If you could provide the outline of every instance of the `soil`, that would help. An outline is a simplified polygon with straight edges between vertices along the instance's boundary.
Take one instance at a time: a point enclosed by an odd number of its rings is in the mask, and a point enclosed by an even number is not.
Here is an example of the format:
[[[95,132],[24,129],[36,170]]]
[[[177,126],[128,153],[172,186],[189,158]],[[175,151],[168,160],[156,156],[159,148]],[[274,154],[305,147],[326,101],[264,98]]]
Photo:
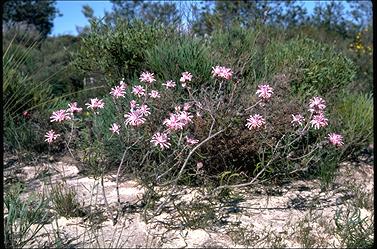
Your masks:
[[[140,208],[146,190],[135,180],[122,181],[119,186],[122,213],[118,216],[115,225],[111,216],[116,215],[118,208],[115,175],[106,175],[104,185],[108,207],[103,197],[100,180],[80,174],[77,162],[64,157],[58,161],[48,158],[43,162],[20,164],[16,166],[17,159],[6,154],[4,164],[4,179],[6,185],[19,181],[25,183],[25,191],[22,198],[26,198],[32,193],[50,193],[52,184],[61,183],[65,189],[73,188],[77,194],[76,198],[81,207],[82,215],[68,218],[59,216],[51,205],[49,211],[52,217],[29,243],[25,247],[50,247],[55,245],[57,233],[62,245],[71,248],[106,248],[151,247],[175,248],[194,247],[229,247],[236,248],[253,247],[306,247],[310,246],[329,247],[343,247],[342,239],[336,231],[335,215],[343,210],[349,210],[357,206],[360,211],[361,219],[366,218],[366,222],[373,222],[373,200],[374,178],[373,158],[362,156],[355,162],[346,162],[339,165],[336,177],[330,188],[323,192],[319,180],[302,180],[279,186],[269,186],[257,185],[238,189],[232,192],[231,197],[207,206],[209,210],[202,212],[207,205],[205,201],[200,203],[201,211],[191,213],[192,220],[186,221],[178,216],[178,207],[195,204],[195,200],[201,196],[201,192],[194,188],[186,188],[181,190],[175,201],[176,206],[168,205],[160,214],[150,217]],[[189,228],[187,225],[189,221],[207,224]]]

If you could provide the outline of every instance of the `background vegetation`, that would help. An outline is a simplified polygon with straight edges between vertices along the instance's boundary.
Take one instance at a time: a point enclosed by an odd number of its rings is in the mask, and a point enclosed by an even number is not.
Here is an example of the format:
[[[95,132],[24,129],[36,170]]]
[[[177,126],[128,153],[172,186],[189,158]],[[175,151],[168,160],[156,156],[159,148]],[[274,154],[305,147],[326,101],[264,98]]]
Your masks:
[[[81,11],[91,24],[79,29],[79,35],[50,36],[54,18],[60,14],[53,1],[12,1],[5,1],[3,16],[3,97],[4,151],[14,153],[36,153],[67,152],[67,146],[48,146],[44,141],[44,133],[52,127],[49,118],[52,112],[74,101],[83,108],[90,98],[103,98],[107,107],[92,126],[85,109],[82,117],[88,122],[80,127],[80,134],[76,136],[70,147],[79,160],[85,164],[85,173],[99,177],[107,170],[115,170],[122,158],[122,152],[130,146],[125,163],[130,165],[123,174],[137,176],[150,190],[154,181],[151,171],[157,175],[169,169],[170,157],[151,149],[148,140],[131,147],[133,140],[110,139],[109,128],[115,117],[116,109],[109,95],[110,89],[122,79],[129,85],[137,84],[141,71],[154,72],[159,85],[169,79],[178,83],[181,72],[188,71],[194,75],[193,90],[204,94],[213,90],[213,80],[210,73],[213,66],[222,65],[232,69],[238,88],[233,106],[221,105],[215,117],[218,127],[234,124],[226,133],[221,134],[199,149],[190,160],[187,174],[180,180],[179,184],[192,185],[245,182],[259,170],[262,162],[271,155],[261,151],[262,145],[272,144],[287,130],[292,130],[288,113],[306,111],[307,100],[316,94],[326,99],[332,132],[340,132],[344,137],[345,146],[340,150],[314,154],[311,161],[299,161],[307,170],[293,177],[318,177],[325,183],[330,182],[339,162],[353,157],[373,142],[373,46],[372,1],[341,2],[337,1],[318,2],[311,14],[300,1],[211,1],[197,2],[111,1],[113,8],[100,19],[94,16],[93,10],[87,4]],[[5,234],[8,246],[22,246],[30,239],[26,234],[35,220],[43,216],[40,210],[46,203],[43,196],[24,203],[20,201],[21,188],[17,186],[6,195],[5,205],[9,212]],[[276,129],[261,135],[245,130],[245,118],[233,115],[252,104],[256,97],[250,95],[262,83],[270,84],[275,90],[275,100],[266,107],[272,112],[267,115]],[[75,193],[59,185],[54,191],[53,200],[59,212],[68,216],[78,211],[78,204],[74,201]],[[282,156],[260,177],[284,176],[297,166]],[[191,132],[200,140],[206,139],[214,117],[205,116],[195,118]],[[164,95],[158,108],[172,109],[177,102],[184,102],[187,93],[177,84],[178,97]],[[318,142],[314,138],[297,143],[296,158],[305,153],[305,149]],[[195,174],[197,162],[204,163],[204,174]],[[150,120],[161,120],[163,114],[156,109]],[[21,229],[14,230],[17,218],[22,220]],[[152,135],[151,130],[146,128],[140,132]],[[127,97],[124,101],[127,106],[131,99]]]
[[[209,83],[211,66],[224,65],[232,68],[245,89],[253,89],[262,82],[284,81],[286,89],[282,98],[291,99],[302,103],[312,95],[322,95],[331,105],[331,115],[337,118],[336,126],[344,131],[346,144],[345,156],[372,142],[372,63],[372,44],[371,1],[350,2],[346,11],[343,3],[333,1],[316,4],[312,14],[298,1],[277,2],[273,1],[221,1],[189,3],[134,1],[111,1],[114,7],[101,20],[95,17],[90,6],[84,6],[82,11],[91,24],[81,29],[78,36],[49,36],[53,19],[59,12],[52,1],[7,1],[4,6],[3,45],[4,78],[3,91],[4,102],[5,148],[13,150],[43,150],[47,148],[41,141],[41,136],[46,128],[48,116],[54,108],[72,100],[78,101],[81,106],[92,96],[100,97],[108,93],[110,88],[124,78],[126,82],[136,82],[140,73],[145,70],[155,72],[158,80],[177,79],[182,71],[189,71],[196,77],[194,83],[198,89]],[[231,160],[247,160],[243,154],[254,153],[252,147],[237,151],[224,149],[233,155]],[[223,143],[226,148],[235,146],[230,138],[225,141],[213,141],[218,146]],[[113,144],[103,144],[103,149],[113,155]],[[282,108],[291,108],[289,101],[281,101]],[[217,148],[207,150],[215,158]],[[108,121],[104,121],[102,131],[108,130]],[[38,15],[38,20],[32,16]]]

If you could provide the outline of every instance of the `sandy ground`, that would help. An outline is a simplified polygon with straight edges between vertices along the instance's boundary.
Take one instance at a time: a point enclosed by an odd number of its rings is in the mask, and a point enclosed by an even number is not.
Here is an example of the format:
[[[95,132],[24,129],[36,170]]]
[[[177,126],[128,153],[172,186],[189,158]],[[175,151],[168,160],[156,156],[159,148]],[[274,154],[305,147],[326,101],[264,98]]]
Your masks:
[[[41,247],[53,245],[56,241],[54,234],[58,233],[63,245],[70,248],[100,248],[158,247],[169,248],[200,247],[230,247],[234,248],[255,247],[306,247],[310,246],[327,247],[338,247],[342,246],[340,237],[335,233],[335,215],[337,211],[349,209],[358,201],[373,203],[373,167],[370,162],[342,163],[339,167],[336,178],[330,190],[321,191],[319,180],[296,181],[287,185],[277,187],[255,186],[238,189],[231,193],[235,198],[212,204],[207,211],[192,214],[194,218],[200,219],[206,215],[213,215],[208,226],[192,229],[184,225],[188,222],[177,215],[179,210],[172,205],[168,205],[161,214],[149,217],[146,223],[146,214],[138,206],[146,190],[135,181],[125,181],[120,184],[119,189],[123,212],[114,225],[111,217],[118,210],[115,177],[111,175],[105,176],[105,191],[110,210],[106,207],[99,180],[80,175],[78,169],[73,161],[64,160],[56,162],[49,162],[33,165],[23,165],[17,168],[7,167],[4,171],[5,180],[16,177],[26,183],[26,196],[30,193],[49,193],[52,184],[63,183],[65,188],[73,188],[77,193],[77,199],[83,209],[95,215],[90,219],[86,216],[73,218],[57,217],[46,224],[30,242],[26,247]],[[193,205],[202,195],[197,189],[185,188],[174,202],[181,207],[185,205]],[[374,213],[373,206],[364,205],[360,210],[360,217],[372,222]],[[56,212],[51,208],[51,213]]]

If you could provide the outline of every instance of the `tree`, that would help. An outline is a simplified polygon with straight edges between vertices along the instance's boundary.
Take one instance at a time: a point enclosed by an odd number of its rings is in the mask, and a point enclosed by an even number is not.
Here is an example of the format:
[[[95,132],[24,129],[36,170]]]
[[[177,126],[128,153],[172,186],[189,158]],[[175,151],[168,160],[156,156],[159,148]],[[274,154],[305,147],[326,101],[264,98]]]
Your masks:
[[[328,31],[334,31],[338,33],[346,35],[347,33],[347,22],[345,16],[344,6],[343,3],[332,0],[332,1],[328,2],[324,5],[321,3],[317,3],[314,9],[314,12],[311,18],[311,23],[315,26],[324,28]]]
[[[367,27],[372,24],[373,11],[372,8],[372,1],[347,1],[349,2],[351,11],[347,12],[352,18],[353,22],[353,28],[359,31],[362,29]]]
[[[307,10],[304,6],[302,2],[297,1],[293,0],[286,0],[288,1],[280,2],[278,1],[270,3],[269,7],[273,9],[274,15],[268,14],[268,19],[270,23],[286,28],[292,28],[297,27],[306,23],[309,19]]]
[[[181,21],[181,17],[179,12],[174,2],[163,2],[135,1],[126,1],[112,0],[113,7],[112,8],[112,12],[105,12],[105,22],[109,24],[115,24],[117,19],[130,21],[133,20],[138,19],[142,21],[147,24],[151,24],[157,22],[166,26],[173,24],[179,24]]]
[[[24,23],[35,26],[37,30],[41,33],[42,37],[46,37],[51,31],[53,27],[53,21],[56,16],[61,16],[58,10],[55,6],[56,2],[55,0],[43,0],[45,1],[37,0],[9,0],[4,3],[3,8],[3,22],[7,25],[12,25],[15,23]]]

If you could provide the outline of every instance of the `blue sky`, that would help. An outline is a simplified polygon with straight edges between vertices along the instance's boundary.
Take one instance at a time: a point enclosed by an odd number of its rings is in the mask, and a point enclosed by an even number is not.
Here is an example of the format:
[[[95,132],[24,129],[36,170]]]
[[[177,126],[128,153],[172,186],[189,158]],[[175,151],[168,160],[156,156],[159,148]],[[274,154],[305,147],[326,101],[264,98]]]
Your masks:
[[[77,35],[76,26],[83,27],[88,24],[87,20],[84,16],[81,11],[83,5],[87,4],[91,6],[94,11],[94,16],[103,16],[105,10],[110,11],[113,5],[108,1],[57,1],[56,7],[58,8],[60,12],[64,16],[60,17],[56,17],[54,20],[54,26],[52,31],[52,35],[60,35],[64,34]]]
[[[83,27],[88,24],[87,20],[84,16],[81,11],[83,5],[87,4],[92,7],[94,11],[94,15],[98,17],[103,17],[105,11],[111,11],[112,5],[109,1],[95,1],[57,1],[56,6],[63,15],[62,17],[56,17],[54,21],[54,26],[52,32],[52,36],[60,35],[64,34],[77,35],[76,26]],[[304,5],[310,13],[314,7],[317,1],[303,1]]]

